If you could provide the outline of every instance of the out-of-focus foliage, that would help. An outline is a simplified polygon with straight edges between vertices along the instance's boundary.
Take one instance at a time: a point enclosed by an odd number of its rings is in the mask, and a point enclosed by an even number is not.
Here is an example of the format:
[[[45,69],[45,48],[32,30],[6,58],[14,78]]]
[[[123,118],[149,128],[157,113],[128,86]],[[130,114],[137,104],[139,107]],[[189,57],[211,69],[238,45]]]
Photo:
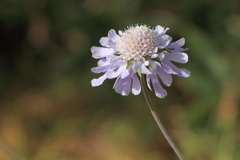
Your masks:
[[[191,76],[186,79],[174,76],[174,81],[172,87],[165,87],[169,95],[163,99],[159,99],[152,93],[152,100],[164,124],[187,160],[239,160],[240,156],[239,104],[240,54],[240,0],[222,0],[218,1],[210,0],[114,0],[0,0],[0,137],[0,160],[10,160],[13,155],[7,151],[6,146],[11,147],[14,152],[26,160],[156,160],[163,159],[168,160],[177,158],[157,127],[144,100],[143,95],[123,97],[112,90],[114,80],[106,80],[102,86],[95,88],[91,87],[90,80],[99,76],[90,72],[90,68],[96,66],[97,61],[91,57],[90,46],[99,46],[99,39],[107,34],[108,30],[112,29],[121,30],[132,24],[141,23],[151,26],[162,25],[171,29],[167,32],[176,40],[185,36],[188,50],[189,62],[183,66],[191,71]]]

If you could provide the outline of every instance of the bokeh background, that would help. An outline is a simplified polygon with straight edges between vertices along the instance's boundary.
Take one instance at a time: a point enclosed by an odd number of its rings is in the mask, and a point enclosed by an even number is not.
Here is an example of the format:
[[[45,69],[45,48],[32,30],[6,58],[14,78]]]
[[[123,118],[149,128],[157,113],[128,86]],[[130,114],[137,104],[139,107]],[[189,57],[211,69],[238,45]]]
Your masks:
[[[93,88],[90,83],[91,79],[101,76],[91,73],[91,68],[97,66],[97,60],[91,58],[90,46],[100,46],[99,39],[107,34],[110,29],[122,30],[132,24],[146,24],[153,27],[159,25],[171,28],[167,33],[172,36],[175,41],[184,36],[186,40],[185,48],[188,48],[189,62],[183,65],[176,65],[191,71],[191,76],[185,79],[174,76],[172,87],[164,87],[168,92],[168,97],[159,100],[151,91],[152,100],[165,126],[187,160],[240,160],[239,88],[240,70],[240,0],[234,0],[112,0],[0,0],[0,7],[0,160],[69,160],[174,160],[178,159],[160,132],[147,106],[142,93],[138,96],[131,95],[124,97],[111,90],[115,80],[107,80],[99,87]]]

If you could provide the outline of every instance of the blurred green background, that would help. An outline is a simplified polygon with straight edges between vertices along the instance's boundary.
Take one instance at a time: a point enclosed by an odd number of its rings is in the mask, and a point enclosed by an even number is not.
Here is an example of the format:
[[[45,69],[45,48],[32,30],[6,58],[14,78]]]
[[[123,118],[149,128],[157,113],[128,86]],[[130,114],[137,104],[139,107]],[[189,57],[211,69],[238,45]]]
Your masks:
[[[121,30],[132,24],[146,24],[153,27],[159,25],[171,28],[167,33],[177,40],[183,36],[187,40],[184,47],[188,48],[189,62],[183,65],[177,64],[178,67],[186,68],[191,71],[191,76],[185,79],[175,76],[171,87],[164,86],[168,93],[167,97],[163,99],[157,98],[152,91],[151,96],[158,113],[167,129],[187,160],[240,160],[239,95],[240,63],[240,0],[234,0],[136,0],[0,0],[0,148],[0,160],[10,160],[17,155],[27,160],[177,160],[177,158],[155,123],[142,94],[138,96],[131,95],[124,97],[116,93],[112,88],[115,80],[107,80],[99,87],[93,88],[90,83],[91,79],[101,76],[90,72],[90,68],[97,66],[97,60],[91,58],[90,46],[100,46],[99,39],[107,34],[110,29]]]

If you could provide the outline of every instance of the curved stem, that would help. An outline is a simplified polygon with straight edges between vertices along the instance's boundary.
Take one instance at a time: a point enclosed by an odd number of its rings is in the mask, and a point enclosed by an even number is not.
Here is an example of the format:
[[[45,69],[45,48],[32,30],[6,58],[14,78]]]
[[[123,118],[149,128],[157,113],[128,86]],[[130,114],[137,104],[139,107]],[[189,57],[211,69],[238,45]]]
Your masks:
[[[176,146],[171,138],[165,129],[160,120],[152,103],[147,90],[146,84],[144,78],[144,77],[142,74],[140,78],[142,88],[143,90],[144,96],[146,100],[152,114],[158,126],[162,132],[164,136],[167,140],[170,145],[177,155],[180,160],[185,160],[178,148]]]

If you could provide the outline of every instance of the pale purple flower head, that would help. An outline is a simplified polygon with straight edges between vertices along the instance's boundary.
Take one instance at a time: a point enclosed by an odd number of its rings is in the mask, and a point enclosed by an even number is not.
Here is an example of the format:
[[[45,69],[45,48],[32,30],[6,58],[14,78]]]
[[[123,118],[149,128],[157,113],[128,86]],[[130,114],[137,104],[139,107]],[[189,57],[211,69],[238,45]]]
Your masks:
[[[153,30],[145,25],[136,25],[128,27],[125,31],[119,31],[118,35],[113,28],[108,33],[108,37],[102,37],[100,40],[100,44],[104,47],[91,47],[92,58],[99,59],[97,67],[92,68],[92,72],[97,73],[105,73],[97,79],[93,79],[91,82],[92,86],[98,86],[102,84],[105,79],[110,79],[117,78],[113,87],[116,92],[124,96],[128,95],[131,91],[134,95],[138,95],[141,91],[141,87],[139,77],[140,76],[146,75],[146,81],[149,89],[154,88],[156,96],[163,99],[167,94],[166,90],[162,88],[159,79],[159,77],[164,85],[170,86],[172,82],[172,78],[171,74],[183,77],[189,77],[190,73],[189,70],[178,68],[170,61],[181,63],[187,63],[188,59],[188,55],[184,53],[187,49],[182,48],[185,42],[184,37],[173,43],[172,39],[169,35],[165,34],[168,29],[158,25]]]

